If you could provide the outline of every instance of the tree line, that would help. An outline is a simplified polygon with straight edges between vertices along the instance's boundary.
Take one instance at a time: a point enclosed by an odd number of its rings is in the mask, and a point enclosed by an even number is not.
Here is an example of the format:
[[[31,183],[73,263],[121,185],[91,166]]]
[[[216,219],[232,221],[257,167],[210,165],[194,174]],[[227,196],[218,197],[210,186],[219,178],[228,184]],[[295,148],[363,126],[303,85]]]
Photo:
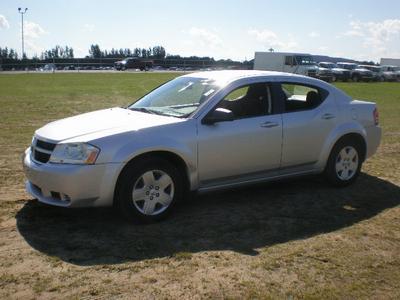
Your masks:
[[[157,46],[146,48],[137,48],[131,49],[127,48],[123,49],[124,48],[117,49],[113,48],[110,50],[102,50],[98,44],[92,44],[89,49],[88,54],[85,58],[115,58],[138,57],[143,58],[164,59],[167,55],[164,46]],[[43,51],[40,55],[35,54],[31,59],[36,61],[39,60],[60,59],[70,59],[74,58],[74,49],[69,46],[63,46],[57,45],[51,49]],[[0,46],[0,58],[3,59],[16,60],[20,59],[20,57],[15,49],[9,48],[8,47],[2,48]],[[23,60],[27,59],[25,55]]]
[[[166,49],[162,46],[155,46],[147,48],[135,48],[133,49],[125,48],[105,50],[101,49],[98,44],[92,44],[88,51],[88,55],[84,58],[94,58],[98,59],[103,58],[110,58],[121,59],[129,57],[134,57],[154,59],[161,60],[161,59],[176,60],[180,60],[184,59],[189,60],[199,60],[215,62],[214,58],[210,57],[201,57],[195,56],[183,57],[179,55],[173,55],[167,54]],[[43,51],[40,55],[35,54],[32,58],[33,61],[56,59],[74,59],[74,49],[69,46],[63,46],[57,45],[51,49]],[[18,60],[20,58],[16,50],[8,47],[2,48],[0,46],[0,59]],[[219,60],[225,62],[234,62],[229,59],[227,60]],[[27,59],[25,56],[23,60]]]
[[[119,58],[134,57],[147,58],[162,59],[166,57],[166,49],[162,46],[157,46],[146,48],[136,48],[132,49],[126,48],[115,49],[113,48],[110,50],[102,50],[98,44],[92,44],[89,50],[89,54],[91,58]]]
[[[74,49],[69,46],[62,46],[58,45],[48,50],[43,51],[40,55],[35,54],[30,60],[25,56],[21,59],[16,50],[6,47],[0,49],[0,69],[4,69],[19,68],[20,65],[35,63],[43,64],[53,62],[64,64],[75,64],[77,59],[79,64],[88,65],[92,63],[99,64],[111,64],[115,61],[130,57],[136,57],[153,60],[154,64],[159,66],[170,67],[182,66],[187,67],[201,67],[216,66],[223,67],[229,66],[252,68],[252,61],[239,62],[228,59],[224,59],[216,60],[212,57],[203,57],[193,56],[183,57],[179,55],[167,54],[165,47],[159,45],[147,48],[133,48],[135,49],[123,48],[117,49],[113,48],[109,50],[103,49],[97,44],[92,44],[88,50],[88,55],[79,59],[74,57]]]

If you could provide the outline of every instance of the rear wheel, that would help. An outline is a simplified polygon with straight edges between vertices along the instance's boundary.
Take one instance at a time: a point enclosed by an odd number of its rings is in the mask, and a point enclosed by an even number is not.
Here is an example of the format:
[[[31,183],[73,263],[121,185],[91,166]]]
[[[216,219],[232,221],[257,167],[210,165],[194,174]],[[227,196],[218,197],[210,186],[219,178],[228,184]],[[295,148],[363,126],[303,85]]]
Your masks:
[[[123,215],[134,222],[151,223],[163,219],[169,214],[177,201],[183,195],[183,188],[182,179],[177,168],[166,160],[155,158],[149,158],[134,162],[126,167],[121,176],[117,186],[115,203]]]
[[[337,186],[346,186],[353,183],[359,175],[361,169],[362,163],[362,159],[361,145],[356,141],[350,138],[344,138],[337,143],[332,150],[325,170],[325,174],[329,182]]]
[[[355,74],[355,76],[354,74],[352,78],[353,82],[359,82],[360,78],[359,75]]]

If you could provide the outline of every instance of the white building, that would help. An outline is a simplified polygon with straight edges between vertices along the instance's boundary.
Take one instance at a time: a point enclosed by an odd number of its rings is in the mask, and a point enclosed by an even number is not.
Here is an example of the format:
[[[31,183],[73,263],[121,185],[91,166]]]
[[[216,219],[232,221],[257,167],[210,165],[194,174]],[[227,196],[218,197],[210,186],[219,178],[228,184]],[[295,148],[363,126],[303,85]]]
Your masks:
[[[396,66],[400,67],[400,58],[394,59],[396,58],[381,58],[380,63],[381,66],[385,65]]]

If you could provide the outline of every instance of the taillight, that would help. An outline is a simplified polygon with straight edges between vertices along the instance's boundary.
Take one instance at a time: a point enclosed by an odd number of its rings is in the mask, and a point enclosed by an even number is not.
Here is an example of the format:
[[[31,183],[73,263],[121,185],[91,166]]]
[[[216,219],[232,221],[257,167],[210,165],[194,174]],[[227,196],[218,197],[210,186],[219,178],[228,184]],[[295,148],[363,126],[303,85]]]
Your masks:
[[[378,125],[379,123],[379,113],[377,108],[375,108],[373,112],[373,114],[375,125]]]

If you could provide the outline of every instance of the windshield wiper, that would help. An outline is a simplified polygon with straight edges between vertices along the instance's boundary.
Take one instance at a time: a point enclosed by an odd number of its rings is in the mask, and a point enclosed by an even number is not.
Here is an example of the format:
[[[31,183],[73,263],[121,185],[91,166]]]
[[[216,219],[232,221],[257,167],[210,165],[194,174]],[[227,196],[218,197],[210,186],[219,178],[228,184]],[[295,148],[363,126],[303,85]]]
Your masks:
[[[161,111],[144,107],[133,107],[128,109],[130,109],[130,110],[143,112],[153,114],[167,116],[169,116],[169,114],[167,114]]]
[[[130,109],[130,110],[143,112],[147,113],[156,114],[158,113],[148,108],[144,107],[132,107],[128,109]]]

